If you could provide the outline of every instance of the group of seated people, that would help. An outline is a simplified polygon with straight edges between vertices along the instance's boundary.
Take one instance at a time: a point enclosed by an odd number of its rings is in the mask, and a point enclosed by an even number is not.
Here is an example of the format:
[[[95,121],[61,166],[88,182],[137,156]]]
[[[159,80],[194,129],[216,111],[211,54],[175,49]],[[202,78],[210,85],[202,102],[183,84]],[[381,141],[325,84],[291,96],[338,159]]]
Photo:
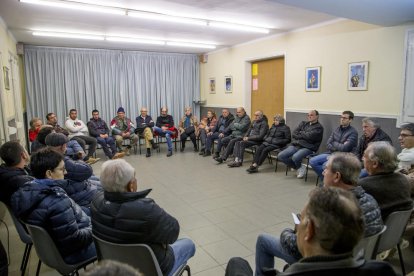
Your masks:
[[[57,124],[56,115],[48,113],[48,126],[40,129],[35,140],[43,144],[30,156],[18,141],[7,142],[0,147],[0,156],[4,163],[0,167],[0,200],[11,207],[15,215],[26,223],[41,226],[48,231],[66,262],[73,264],[97,255],[91,234],[108,241],[118,243],[146,243],[152,248],[164,275],[172,275],[179,266],[188,261],[195,253],[195,244],[188,238],[178,239],[180,227],[178,221],[155,203],[148,195],[152,189],[139,191],[134,168],[107,145],[106,152],[112,159],[103,163],[100,177],[95,176],[91,167],[85,160],[85,155],[74,150],[75,142],[82,147],[75,137],[87,144],[82,135],[69,135]],[[360,239],[380,232],[387,217],[392,211],[412,209],[414,165],[414,124],[403,124],[399,138],[403,151],[397,155],[388,135],[384,133],[373,119],[367,118],[363,120],[363,134],[358,142],[357,132],[350,124],[354,115],[349,111],[344,111],[340,119],[340,126],[334,130],[327,142],[327,152],[313,157],[310,161],[317,174],[321,176],[324,185],[311,192],[309,201],[299,216],[295,214],[295,229],[285,229],[278,238],[268,234],[259,235],[256,245],[256,275],[284,275],[274,268],[274,257],[283,258],[290,266],[285,270],[286,275],[309,275],[321,269],[320,275],[330,275],[345,270],[341,275],[372,273],[376,275],[396,275],[391,266],[381,262],[367,262],[353,254],[353,249]],[[271,150],[279,150],[278,159],[301,174],[303,158],[317,151],[322,140],[323,128],[318,121],[318,113],[315,109],[309,112],[307,121],[301,122],[292,134],[283,117],[276,115],[272,126],[269,130],[266,116],[260,111],[254,112],[255,118],[252,122],[241,106],[234,117],[226,108],[218,120],[212,110],[199,123],[188,107],[177,130],[184,150],[186,137],[190,137],[197,152],[196,136],[200,137],[202,146],[200,154],[210,156],[214,140],[219,140],[213,156],[218,163],[223,163],[233,153],[233,160],[228,163],[229,167],[241,167],[245,148],[256,145],[256,154],[247,172],[256,173]],[[112,120],[111,127],[117,134],[112,133],[118,146],[126,138],[135,140],[138,135],[145,137],[147,149],[154,148],[153,133],[171,138],[175,131],[173,119],[165,107],[155,125],[144,107],[135,127],[126,116],[123,109],[119,107],[117,116]],[[236,258],[229,261],[225,275],[254,275],[244,260]],[[90,135],[94,135],[91,129],[104,129],[107,137],[97,136],[97,141],[109,141],[109,129],[99,117],[99,112],[94,109],[93,116],[87,126]],[[78,127],[76,110],[71,110],[67,124]],[[167,156],[172,154],[172,144],[170,139]],[[89,151],[87,161],[92,157]]]

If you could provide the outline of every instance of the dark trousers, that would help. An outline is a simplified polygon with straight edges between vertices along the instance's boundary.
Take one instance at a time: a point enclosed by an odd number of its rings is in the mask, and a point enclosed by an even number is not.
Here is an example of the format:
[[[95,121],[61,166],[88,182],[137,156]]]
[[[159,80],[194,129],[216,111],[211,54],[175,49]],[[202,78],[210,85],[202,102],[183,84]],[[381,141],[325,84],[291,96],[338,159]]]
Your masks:
[[[207,133],[206,133],[205,129],[201,128],[199,130],[199,136],[201,143],[201,149],[204,150],[205,148],[206,141],[207,137]]]
[[[185,147],[186,140],[189,136],[194,146],[194,148],[197,148],[196,139],[196,137],[195,132],[193,132],[189,134],[188,134],[185,132],[184,132],[180,135],[180,139],[182,146],[182,148],[186,148]]]
[[[102,147],[103,151],[104,151],[105,155],[111,159],[116,153],[117,152],[115,142],[113,138],[109,136],[107,138],[97,137],[96,139],[98,144],[99,143]]]
[[[270,152],[279,148],[275,145],[267,145],[261,144],[256,150],[255,155],[253,161],[253,163],[255,163],[259,166],[263,164],[264,161],[267,157],[269,152]]]
[[[226,160],[233,152],[236,142],[240,141],[244,138],[240,137],[236,137],[236,138],[229,136],[227,136],[220,140],[219,141],[219,145],[221,140],[222,145],[227,145],[225,150],[222,156],[220,157],[224,160]]]
[[[235,144],[233,152],[234,153],[234,157],[237,157],[239,162],[242,162],[244,154],[245,149],[252,146],[260,144],[260,142],[252,141],[239,141],[235,143]]]
[[[74,136],[76,137],[72,137],[71,140],[76,140],[81,146],[86,153],[85,147],[86,149],[86,144],[89,145],[88,154],[86,154],[90,157],[92,157],[94,154],[96,150],[97,141],[96,138],[88,136]]]
[[[206,143],[205,148],[206,151],[210,151],[211,153],[211,149],[213,144],[215,140],[219,139],[219,134],[221,133],[215,132],[210,135],[207,135]]]

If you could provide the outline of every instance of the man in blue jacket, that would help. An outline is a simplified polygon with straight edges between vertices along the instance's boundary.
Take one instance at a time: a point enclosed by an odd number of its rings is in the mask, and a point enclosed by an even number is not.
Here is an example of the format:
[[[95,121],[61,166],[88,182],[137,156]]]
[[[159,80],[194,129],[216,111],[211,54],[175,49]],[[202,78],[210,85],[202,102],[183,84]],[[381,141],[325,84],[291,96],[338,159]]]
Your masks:
[[[322,179],[321,183],[323,183],[323,171],[326,165],[328,159],[330,155],[334,152],[352,152],[357,145],[358,139],[358,133],[356,129],[350,125],[354,117],[354,113],[351,111],[344,111],[340,118],[340,126],[333,131],[329,138],[327,142],[327,148],[328,152],[320,154],[310,159],[310,164],[312,168],[318,176],[318,177]]]

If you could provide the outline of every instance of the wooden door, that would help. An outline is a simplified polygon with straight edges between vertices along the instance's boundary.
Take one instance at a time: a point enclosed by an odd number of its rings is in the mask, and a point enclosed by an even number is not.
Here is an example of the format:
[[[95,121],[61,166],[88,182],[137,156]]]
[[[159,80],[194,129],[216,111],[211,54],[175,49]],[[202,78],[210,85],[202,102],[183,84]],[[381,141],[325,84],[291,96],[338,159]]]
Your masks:
[[[276,114],[280,114],[284,117],[284,57],[270,59],[256,62],[252,62],[251,103],[251,117],[256,110],[262,110],[268,118],[269,126],[273,123],[273,116]]]

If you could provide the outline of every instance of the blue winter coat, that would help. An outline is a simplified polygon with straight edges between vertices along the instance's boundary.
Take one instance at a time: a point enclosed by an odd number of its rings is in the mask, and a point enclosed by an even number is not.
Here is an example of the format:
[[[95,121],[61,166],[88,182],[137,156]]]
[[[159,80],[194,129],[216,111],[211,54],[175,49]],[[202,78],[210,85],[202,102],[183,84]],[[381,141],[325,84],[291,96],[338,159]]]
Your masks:
[[[327,149],[330,153],[338,151],[341,152],[350,152],[354,151],[357,146],[358,140],[358,133],[355,128],[349,125],[348,127],[342,127],[340,126],[334,130],[328,139],[327,144]]]
[[[12,195],[11,204],[13,211],[17,217],[21,219],[26,223],[36,225],[45,228],[52,238],[65,261],[69,263],[74,259],[87,259],[96,255],[92,237],[92,230],[90,218],[81,209],[67,194],[61,186],[61,180],[45,179],[35,179],[25,185]]]

